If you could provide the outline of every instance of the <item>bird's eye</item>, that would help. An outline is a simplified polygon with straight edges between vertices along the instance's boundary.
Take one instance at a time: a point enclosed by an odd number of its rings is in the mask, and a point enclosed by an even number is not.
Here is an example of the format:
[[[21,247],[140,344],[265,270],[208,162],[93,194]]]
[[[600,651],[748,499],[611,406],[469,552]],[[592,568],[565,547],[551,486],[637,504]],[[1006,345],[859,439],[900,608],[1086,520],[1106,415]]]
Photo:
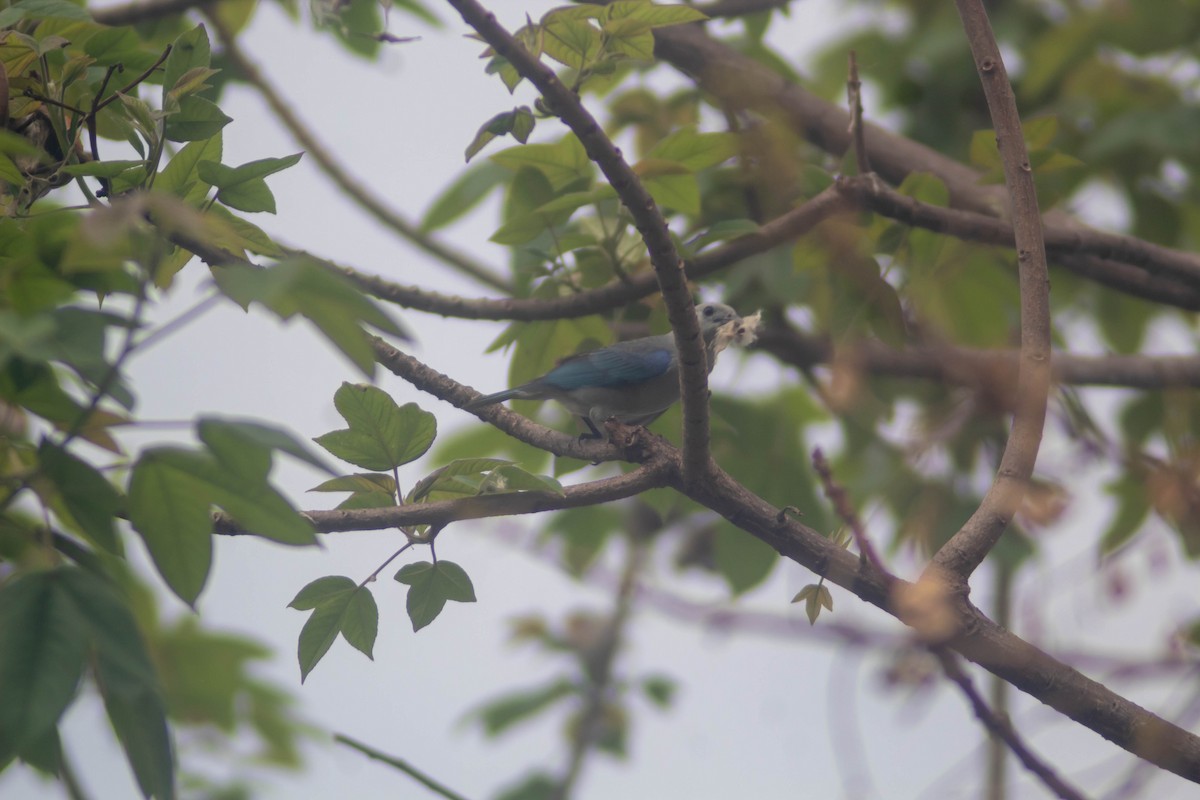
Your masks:
[[[712,316],[715,310],[713,306],[709,305],[704,307],[703,312],[704,316],[708,317]]]

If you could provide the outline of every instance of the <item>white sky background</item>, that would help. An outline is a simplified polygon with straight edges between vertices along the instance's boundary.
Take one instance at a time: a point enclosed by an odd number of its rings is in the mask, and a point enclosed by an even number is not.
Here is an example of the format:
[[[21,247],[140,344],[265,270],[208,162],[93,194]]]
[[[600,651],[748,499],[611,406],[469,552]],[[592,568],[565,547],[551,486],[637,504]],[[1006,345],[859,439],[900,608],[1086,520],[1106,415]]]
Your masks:
[[[403,541],[398,531],[323,536],[324,549],[290,550],[253,537],[218,538],[215,565],[198,607],[209,628],[243,632],[274,645],[277,656],[259,670],[295,692],[306,719],[400,757],[469,798],[487,798],[535,767],[557,773],[565,761],[561,714],[552,712],[493,741],[460,722],[463,714],[485,699],[562,675],[562,664],[530,650],[507,648],[508,619],[535,611],[558,623],[571,609],[608,610],[606,592],[578,584],[494,534],[533,529],[536,519],[452,525],[439,539],[439,556],[461,563],[474,581],[479,603],[450,605],[432,625],[414,636],[404,608],[404,588],[389,579],[397,567],[427,554],[404,555],[373,587],[382,620],[373,663],[339,640],[301,688],[295,642],[307,615],[285,607],[301,586],[322,575],[366,576]],[[828,644],[715,633],[676,623],[647,610],[638,613],[617,669],[622,676],[667,673],[681,684],[675,706],[665,713],[635,704],[628,762],[591,756],[577,798],[963,798],[979,796],[982,731],[955,689],[941,684],[926,702],[882,687],[883,657],[839,650]],[[466,28],[447,6],[434,8],[449,24],[443,32],[417,29],[410,16],[393,12],[391,31],[424,39],[388,49],[378,65],[350,57],[327,36],[291,22],[272,4],[263,4],[241,43],[329,147],[358,176],[415,220],[463,166],[463,150],[482,121],[515,104],[497,78],[484,75],[479,43],[461,38]],[[299,323],[286,327],[229,306],[209,314],[133,361],[131,375],[145,420],[182,420],[204,412],[283,423],[304,439],[344,426],[331,400],[340,382],[361,380],[351,366]],[[1195,570],[1152,566],[1151,549],[1178,563],[1175,541],[1158,529],[1154,543],[1121,562],[1133,598],[1117,606],[1094,571],[1094,540],[1109,503],[1098,495],[1102,476],[1093,476],[1059,525],[1046,535],[1044,555],[1018,585],[1018,628],[1049,649],[1085,643],[1109,654],[1162,642],[1167,631],[1196,613]],[[490,295],[400,241],[343,198],[307,160],[270,180],[280,212],[254,219],[281,241],[400,282],[471,296]],[[307,747],[308,768],[299,774],[264,772],[260,785],[263,798],[432,797],[408,777],[330,742]],[[506,358],[481,353],[504,324],[456,321],[396,309],[419,339],[410,351],[434,368],[487,392],[506,386]],[[1093,734],[1014,692],[1015,718],[1036,749],[1088,791],[1103,791],[1130,761]],[[93,798],[136,798],[136,788],[94,699],[76,705],[65,726],[65,744]],[[231,165],[299,150],[252,91],[234,84],[221,102],[235,122],[226,128],[224,162]],[[795,2],[791,22],[774,24],[772,38],[785,55],[796,59],[837,35],[847,16],[833,0]],[[785,561],[740,605],[792,616],[804,631],[803,610],[787,601],[814,576]],[[497,225],[494,202],[451,231],[448,239],[504,271],[505,253],[486,241]],[[723,391],[798,379],[758,357],[745,366],[727,354],[712,380]],[[380,385],[400,403],[414,401],[437,415],[441,432],[482,422],[420,393],[381,369]],[[899,633],[900,625],[834,586],[835,620]],[[337,497],[302,494],[322,476],[287,462],[276,465],[275,479],[302,505],[318,506]],[[19,767],[0,776],[0,797],[49,797],[58,790]],[[718,602],[726,593],[717,581],[679,579],[663,567],[650,579],[695,599]],[[164,320],[193,304],[206,272],[196,263],[158,312]],[[527,10],[536,18],[553,3],[505,0],[491,4],[503,23],[515,28]],[[1152,786],[1157,798],[1194,797],[1195,787],[1169,775]],[[1074,457],[1058,436],[1049,437],[1041,464],[1060,468]],[[1135,684],[1121,691],[1141,703],[1169,712],[1163,693]],[[1015,765],[1013,797],[1044,796]],[[406,486],[437,466],[427,457],[400,472]],[[986,607],[988,577],[979,576],[975,599]],[[543,121],[538,132],[559,135],[555,122]],[[166,598],[170,613],[187,613],[176,600]],[[157,430],[137,443],[168,436]]]

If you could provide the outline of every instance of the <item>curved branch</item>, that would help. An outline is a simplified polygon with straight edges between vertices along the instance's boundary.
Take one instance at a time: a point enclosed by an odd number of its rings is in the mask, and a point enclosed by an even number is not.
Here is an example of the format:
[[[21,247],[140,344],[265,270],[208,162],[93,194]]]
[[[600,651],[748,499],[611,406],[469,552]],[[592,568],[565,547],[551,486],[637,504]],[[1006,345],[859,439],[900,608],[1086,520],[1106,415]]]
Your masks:
[[[443,501],[366,509],[315,510],[303,512],[319,533],[379,530],[416,525],[430,525],[440,529],[454,522],[502,516],[521,515],[595,505],[634,496],[650,489],[666,486],[670,481],[670,462],[659,461],[649,463],[629,473],[563,488],[563,494],[530,491],[501,494],[489,494]],[[214,519],[214,532],[221,535],[244,535],[253,533],[222,511]]]
[[[1188,780],[1200,783],[1200,738],[1133,703],[994,623],[977,608],[961,598],[945,610],[954,616],[954,627],[959,632],[946,644],[976,664],[1126,750]],[[868,563],[767,503],[718,469],[711,477],[688,487],[685,494],[773,547],[777,552],[897,617],[888,588],[888,578]],[[654,458],[670,458],[663,443],[650,451]],[[914,585],[898,578],[891,581],[898,591],[910,590]]]
[[[1044,231],[1046,251],[1064,268],[1121,291],[1150,300],[1192,310],[1200,310],[1200,284],[1190,277],[1191,256],[1137,239],[1094,231],[1085,234],[1074,228],[1050,227]],[[836,185],[840,192],[855,199],[857,205],[908,225],[954,236],[960,239],[1007,247],[1015,246],[1014,228],[1006,220],[972,211],[930,205],[902,194],[883,182],[868,175],[838,178]],[[1175,264],[1178,269],[1167,275],[1161,266]]]
[[[206,9],[206,16],[222,40],[224,53],[243,79],[258,91],[279,121],[333,183],[341,189],[343,194],[384,225],[415,246],[460,272],[498,291],[509,292],[512,288],[509,283],[469,256],[425,233],[349,174],[301,120],[259,69],[240,49],[233,34],[216,13]]]
[[[976,385],[983,383],[1005,386],[1012,385],[1016,380],[1019,354],[1013,350],[989,350],[952,346],[925,346],[894,348],[875,340],[833,344],[827,337],[807,335],[787,328],[769,327],[759,331],[758,340],[751,348],[765,350],[782,362],[803,370],[819,364],[838,364],[873,376],[933,380],[949,384]],[[1062,384],[1158,389],[1200,386],[1200,356],[1105,355],[1095,357],[1054,352],[1051,372],[1053,381]]]
[[[714,467],[709,450],[708,392],[706,359],[691,295],[687,285],[682,261],[671,238],[666,221],[654,200],[601,127],[575,94],[560,81],[554,71],[534,57],[497,22],[495,16],[473,0],[448,0],[466,22],[502,57],[541,92],[547,104],[578,138],[591,160],[599,167],[630,213],[647,249],[667,310],[678,350],[683,416],[684,467],[686,476],[700,476]]]
[[[775,116],[782,114],[795,130],[815,145],[840,158],[852,144],[847,110],[791,83],[768,68],[707,35],[700,25],[655,29],[655,54],[690,76],[726,108],[755,110]],[[994,217],[1009,217],[1009,206],[1003,187],[981,184],[979,172],[919,143],[868,123],[864,129],[872,144],[872,168],[893,185],[898,185],[912,172],[930,172],[948,186],[951,206]],[[1063,211],[1048,212],[1045,224],[1052,238],[1078,237],[1079,242],[1092,242],[1096,236],[1104,236],[1114,255],[1119,252],[1137,257],[1136,271],[1144,271],[1191,286],[1200,285],[1200,255],[1149,244],[1135,238],[1101,234]],[[1106,270],[1099,257],[1077,258],[1073,268],[1090,279],[1095,271],[1110,278],[1109,285],[1123,289],[1111,270]]]
[[[642,272],[597,288],[555,298],[536,299],[522,298],[464,298],[397,284],[343,266],[337,270],[373,297],[405,307],[449,317],[495,320],[551,320],[581,317],[621,307],[656,292],[658,288],[654,272]],[[832,186],[799,206],[761,226],[756,231],[734,239],[684,262],[686,279],[695,281],[716,273],[745,259],[800,237],[831,216],[854,209],[853,201],[843,198]]]
[[[1036,193],[1013,91],[996,41],[981,0],[955,0],[979,72],[993,122],[1014,214],[1014,232],[1018,254],[1021,321],[1021,339],[1016,401],[1012,425],[996,476],[975,513],[934,555],[931,568],[952,582],[952,588],[960,588],[992,549],[1012,519],[1024,495],[1027,482],[1032,475],[1043,433],[1050,382],[1050,341],[1049,278]]]

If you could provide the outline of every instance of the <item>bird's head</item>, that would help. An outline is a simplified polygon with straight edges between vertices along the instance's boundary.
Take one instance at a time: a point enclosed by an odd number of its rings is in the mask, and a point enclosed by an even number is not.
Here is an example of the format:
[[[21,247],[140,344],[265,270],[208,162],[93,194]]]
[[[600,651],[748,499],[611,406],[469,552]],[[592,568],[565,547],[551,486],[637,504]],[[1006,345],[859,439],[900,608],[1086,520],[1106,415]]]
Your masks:
[[[705,303],[695,307],[701,332],[706,341],[711,341],[719,329],[731,322],[735,322],[741,319],[737,312],[730,306],[720,303]]]

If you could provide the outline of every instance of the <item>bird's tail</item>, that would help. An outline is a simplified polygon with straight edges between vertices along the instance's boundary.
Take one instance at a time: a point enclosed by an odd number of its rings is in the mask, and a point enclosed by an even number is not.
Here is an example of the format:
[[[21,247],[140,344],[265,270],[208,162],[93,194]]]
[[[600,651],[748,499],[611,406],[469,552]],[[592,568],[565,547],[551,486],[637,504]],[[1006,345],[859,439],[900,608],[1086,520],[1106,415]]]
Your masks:
[[[523,392],[518,388],[516,389],[510,389],[483,396],[469,402],[463,406],[463,410],[471,410],[503,402],[510,399],[523,397]]]

